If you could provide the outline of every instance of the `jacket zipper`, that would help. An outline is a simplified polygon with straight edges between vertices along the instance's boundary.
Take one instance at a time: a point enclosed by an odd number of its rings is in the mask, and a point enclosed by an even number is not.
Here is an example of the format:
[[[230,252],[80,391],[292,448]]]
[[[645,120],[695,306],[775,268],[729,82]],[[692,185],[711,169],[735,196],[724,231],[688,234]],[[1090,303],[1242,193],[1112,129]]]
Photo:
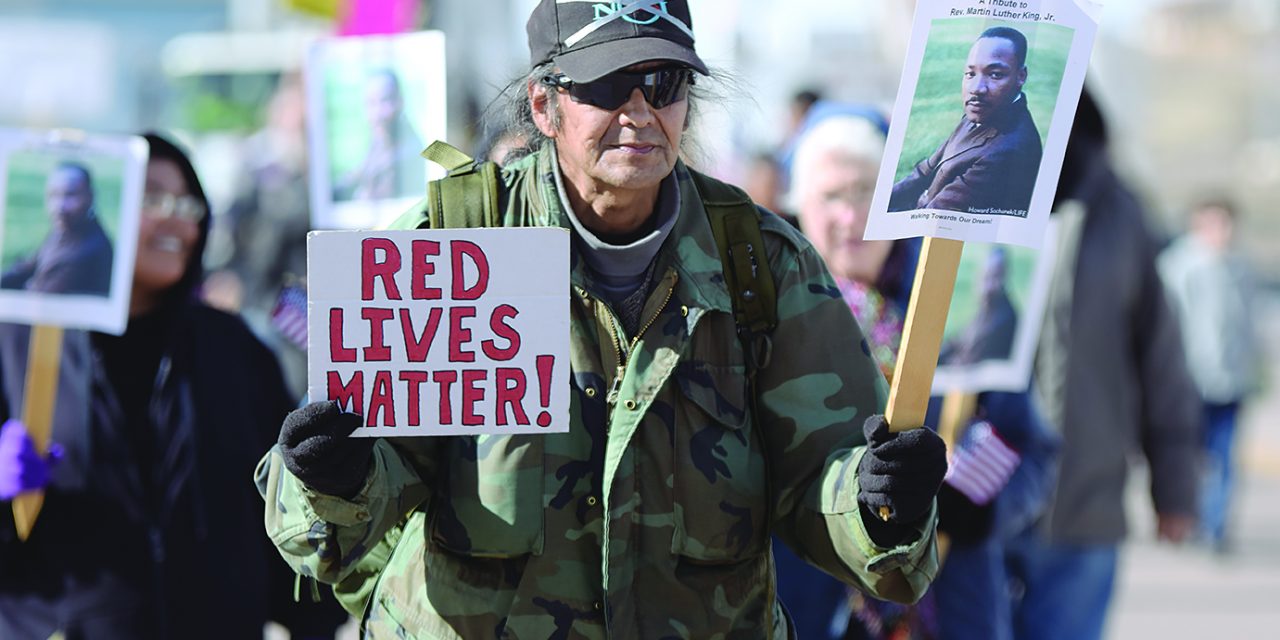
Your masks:
[[[629,356],[633,352],[642,336],[657,320],[673,296],[675,286],[678,281],[678,273],[673,275],[671,283],[666,292],[662,303],[651,317],[642,326],[630,343],[625,353],[623,352],[616,325],[611,309],[606,317],[609,322],[610,334],[615,351],[617,366],[614,379],[606,399],[608,405],[614,405],[617,401]]]

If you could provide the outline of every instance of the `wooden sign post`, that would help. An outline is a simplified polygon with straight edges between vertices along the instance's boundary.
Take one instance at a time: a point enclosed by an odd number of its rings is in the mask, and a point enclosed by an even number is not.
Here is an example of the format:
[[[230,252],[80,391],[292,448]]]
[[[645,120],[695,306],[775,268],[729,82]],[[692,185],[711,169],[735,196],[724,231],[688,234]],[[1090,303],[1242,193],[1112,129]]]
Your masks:
[[[7,274],[5,286],[0,289],[0,322],[30,325],[27,363],[22,399],[9,398],[9,405],[22,421],[38,455],[45,457],[50,447],[65,329],[86,330],[122,335],[127,326],[149,151],[147,140],[138,136],[100,135],[78,130],[37,130],[0,128],[0,223],[6,233],[6,259],[16,258],[27,267]],[[58,217],[76,221],[106,241],[80,245],[93,249],[51,259],[43,248],[56,240],[51,218],[59,211]],[[22,541],[28,539],[45,499],[43,489],[17,494],[11,505],[17,534]],[[68,187],[52,188],[58,185],[73,185],[80,197],[68,201]]]
[[[62,345],[63,329],[55,326],[38,325],[32,327],[24,395],[23,422],[39,454],[43,456],[47,453],[51,440],[52,422]],[[28,538],[43,505],[44,495],[43,489],[20,494],[13,500],[12,506],[15,524],[19,538],[24,541]]]
[[[923,426],[951,299],[964,242],[932,237],[925,237],[923,243],[903,331],[903,336],[886,409],[886,418],[892,431],[896,432]]]
[[[937,365],[942,339],[964,243],[959,241],[926,236],[923,242],[903,331],[902,339],[885,415],[893,433],[923,426],[928,406],[934,372]],[[880,507],[879,516],[887,522],[891,514],[887,507]]]

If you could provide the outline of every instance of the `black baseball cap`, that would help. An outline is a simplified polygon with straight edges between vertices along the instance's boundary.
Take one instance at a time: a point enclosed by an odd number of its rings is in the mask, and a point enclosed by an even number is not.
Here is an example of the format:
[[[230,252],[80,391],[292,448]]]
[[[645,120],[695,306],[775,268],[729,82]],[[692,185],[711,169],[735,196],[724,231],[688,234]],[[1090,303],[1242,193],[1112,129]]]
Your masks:
[[[610,73],[638,63],[657,60],[673,61],[692,68],[705,75],[709,72],[695,51],[690,13],[686,0],[651,1],[647,0],[623,0],[619,2],[602,2],[595,0],[541,0],[528,19],[527,30],[532,66],[552,61],[571,81],[590,82]]]

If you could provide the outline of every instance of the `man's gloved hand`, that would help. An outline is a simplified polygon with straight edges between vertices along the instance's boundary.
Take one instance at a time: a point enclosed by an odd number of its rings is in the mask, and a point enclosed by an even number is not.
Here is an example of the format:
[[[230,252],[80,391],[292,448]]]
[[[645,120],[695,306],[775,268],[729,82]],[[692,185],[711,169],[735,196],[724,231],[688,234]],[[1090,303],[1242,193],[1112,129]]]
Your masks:
[[[375,439],[349,437],[364,422],[359,415],[342,411],[336,401],[313,402],[291,412],[283,423],[278,441],[285,466],[296,477],[313,490],[326,494],[350,499],[358,493],[368,475]]]
[[[927,516],[947,469],[945,444],[937,434],[925,427],[891,434],[884,415],[873,415],[866,420],[863,427],[868,449],[860,461],[857,472],[860,490],[858,500],[862,507],[862,519],[873,542],[883,548],[893,547],[905,541],[912,533],[921,519]],[[889,521],[883,521],[879,514],[881,507],[887,507],[891,513]]]
[[[24,425],[16,419],[9,419],[0,428],[0,500],[11,500],[21,493],[43,489],[49,482],[51,469],[62,458],[62,448],[55,443],[51,445],[46,457],[40,456]]]
[[[990,534],[994,521],[994,503],[978,504],[945,481],[938,492],[938,531],[949,535],[954,545],[967,546],[977,544],[985,539]]]

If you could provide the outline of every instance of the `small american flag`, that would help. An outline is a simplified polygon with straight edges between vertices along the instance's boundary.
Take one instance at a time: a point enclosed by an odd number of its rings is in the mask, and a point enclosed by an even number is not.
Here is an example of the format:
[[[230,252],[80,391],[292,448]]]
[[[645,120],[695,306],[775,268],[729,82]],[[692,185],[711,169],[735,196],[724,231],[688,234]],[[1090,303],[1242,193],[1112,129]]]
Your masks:
[[[271,314],[271,324],[292,343],[301,349],[306,350],[308,345],[307,306],[307,296],[305,288],[299,285],[290,285],[283,288],[278,296]]]
[[[944,481],[978,505],[984,505],[990,502],[1003,488],[1020,462],[1020,455],[1003,441],[989,422],[981,421],[970,427],[951,458]]]

